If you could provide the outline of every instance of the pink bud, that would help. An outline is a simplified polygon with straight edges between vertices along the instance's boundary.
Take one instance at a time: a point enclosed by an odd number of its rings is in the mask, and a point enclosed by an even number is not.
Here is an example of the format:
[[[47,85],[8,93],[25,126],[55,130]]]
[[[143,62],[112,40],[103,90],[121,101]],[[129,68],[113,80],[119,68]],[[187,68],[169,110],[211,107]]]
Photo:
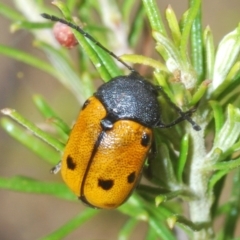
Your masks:
[[[56,39],[60,44],[62,46],[67,48],[71,48],[77,45],[78,43],[70,27],[60,22],[58,22],[54,24],[53,28],[53,32]]]

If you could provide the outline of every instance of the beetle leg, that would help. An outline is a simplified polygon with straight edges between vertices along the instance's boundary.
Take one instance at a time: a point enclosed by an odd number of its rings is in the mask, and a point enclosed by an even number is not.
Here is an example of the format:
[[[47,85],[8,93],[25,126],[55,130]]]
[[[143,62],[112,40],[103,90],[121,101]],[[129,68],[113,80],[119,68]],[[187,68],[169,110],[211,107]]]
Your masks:
[[[194,129],[194,130],[198,131],[202,129],[201,128],[196,122],[192,120],[191,115],[195,110],[196,109],[192,109],[186,112],[182,112],[181,110],[181,115],[180,117],[176,119],[172,122],[168,124],[165,124],[161,122],[158,123],[156,127],[161,128],[169,128],[185,120],[186,120],[191,123]]]
[[[56,174],[60,171],[61,167],[61,160],[58,164],[53,167],[50,171],[51,173]]]
[[[187,112],[183,112],[178,106],[171,101],[169,97],[164,91],[161,86],[157,86],[156,89],[159,91],[161,91],[161,93],[163,96],[168,102],[176,111],[176,112],[181,116],[169,124],[165,124],[161,122],[157,125],[157,127],[162,128],[169,128],[185,120],[187,120],[193,127],[196,131],[202,130],[201,129],[201,128],[191,117],[192,113],[193,113],[196,111],[197,107],[198,106],[196,106],[188,111]]]

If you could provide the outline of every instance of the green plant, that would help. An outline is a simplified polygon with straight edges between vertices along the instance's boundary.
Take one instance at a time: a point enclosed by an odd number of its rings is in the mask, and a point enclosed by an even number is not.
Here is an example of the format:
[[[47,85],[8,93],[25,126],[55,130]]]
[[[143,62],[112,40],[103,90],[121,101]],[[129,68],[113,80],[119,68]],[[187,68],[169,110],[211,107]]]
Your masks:
[[[162,86],[170,99],[185,111],[191,107],[198,106],[197,110],[194,114],[194,119],[203,129],[199,132],[195,131],[188,123],[182,124],[168,130],[156,130],[156,141],[158,148],[157,154],[152,157],[147,169],[151,174],[151,180],[156,187],[140,185],[138,189],[127,202],[117,210],[129,216],[129,219],[119,234],[119,238],[127,239],[138,221],[145,220],[149,224],[149,228],[146,239],[153,239],[157,238],[170,240],[177,238],[170,229],[177,225],[185,229],[192,239],[233,239],[240,208],[239,203],[240,190],[238,186],[240,174],[239,168],[240,160],[239,156],[240,112],[237,106],[239,102],[238,92],[240,77],[240,63],[239,59],[240,43],[240,25],[221,40],[216,50],[213,43],[213,36],[209,27],[203,30],[201,20],[201,0],[189,0],[189,9],[184,13],[180,22],[178,23],[174,12],[169,5],[166,11],[166,16],[170,33],[168,34],[154,0],[143,0],[136,11],[135,20],[130,24],[130,13],[136,1],[124,1],[121,6],[121,13],[114,1],[108,1],[108,11],[115,17],[114,21],[110,21],[110,14],[106,14],[106,6],[97,5],[94,1],[74,1],[69,0],[64,3],[57,1],[53,2],[61,11],[65,18],[71,19],[73,9],[77,9],[77,15],[88,24],[85,29],[90,32],[102,43],[103,38],[109,39],[109,43],[118,41],[112,37],[121,35],[124,40],[121,47],[129,48],[135,46],[142,29],[144,15],[148,17],[156,44],[156,50],[163,59],[162,63],[153,59],[138,55],[125,55],[121,57],[124,61],[150,66],[154,69],[152,81]],[[92,79],[98,76],[89,64],[88,56],[95,66],[102,80],[107,81],[123,73],[124,69],[117,66],[111,57],[81,35],[74,32],[85,53],[79,54],[79,65],[77,71],[67,51],[58,47],[52,38],[49,31],[41,32],[47,28],[51,27],[51,23],[42,21],[31,22],[31,15],[54,11],[46,7],[42,1],[35,1],[29,0],[24,3],[33,6],[37,13],[30,12],[21,5],[20,1],[16,2],[23,15],[0,3],[1,13],[13,21],[12,29],[17,30],[22,28],[27,29],[33,33],[35,38],[35,45],[47,55],[51,65],[29,54],[7,46],[0,45],[0,53],[39,68],[57,79],[72,92],[81,104],[94,90]],[[51,164],[56,164],[64,147],[70,128],[54,112],[46,101],[41,96],[35,95],[34,102],[45,118],[51,118],[51,124],[55,127],[56,133],[54,137],[40,129],[13,109],[3,109],[2,113],[9,116],[35,134],[30,135],[16,123],[8,118],[3,117],[1,123],[4,129],[11,135]],[[16,191],[47,194],[68,200],[76,199],[63,183],[45,183],[24,177],[4,178],[0,177],[0,187]],[[43,239],[58,239],[62,238],[96,214],[97,210],[86,208],[83,212],[54,233]],[[223,205],[219,205],[219,197],[223,190],[225,176],[235,168],[230,201]],[[213,223],[216,217],[221,214],[226,217],[221,231],[214,232]],[[97,26],[92,19],[92,8],[96,11],[103,22],[104,26]],[[188,204],[190,215],[189,219],[184,216],[183,205],[174,199],[181,199]],[[173,119],[173,113],[170,109],[163,112],[165,121]],[[47,150],[41,140],[46,142],[58,151]],[[206,148],[206,142],[209,138],[214,140],[210,147]],[[131,26],[128,34],[126,26]],[[121,29],[116,29],[115,22]],[[113,49],[120,47],[112,45]]]

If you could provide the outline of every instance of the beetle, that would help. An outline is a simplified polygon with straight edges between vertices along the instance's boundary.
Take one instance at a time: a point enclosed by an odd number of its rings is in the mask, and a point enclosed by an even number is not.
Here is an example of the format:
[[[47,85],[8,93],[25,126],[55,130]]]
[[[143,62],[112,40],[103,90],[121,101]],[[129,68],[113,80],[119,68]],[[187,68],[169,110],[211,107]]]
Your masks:
[[[118,76],[105,83],[100,86],[93,96],[86,100],[73,127],[64,151],[61,162],[52,169],[54,173],[61,169],[62,178],[73,192],[85,203],[90,206],[96,208],[112,209],[116,208],[125,202],[136,187],[140,179],[142,172],[144,163],[151,149],[153,141],[153,128],[169,128],[182,121],[186,120],[190,122],[195,130],[200,130],[200,128],[190,117],[194,109],[183,113],[175,104],[171,103],[180,115],[176,120],[169,124],[163,124],[161,117],[161,107],[158,98],[160,91],[166,98],[166,94],[158,87],[149,82],[145,79],[135,70],[106,48],[100,43],[78,26],[63,19],[43,13],[42,16],[47,19],[65,24],[81,33],[124,65],[132,72],[128,75],[124,76]]]

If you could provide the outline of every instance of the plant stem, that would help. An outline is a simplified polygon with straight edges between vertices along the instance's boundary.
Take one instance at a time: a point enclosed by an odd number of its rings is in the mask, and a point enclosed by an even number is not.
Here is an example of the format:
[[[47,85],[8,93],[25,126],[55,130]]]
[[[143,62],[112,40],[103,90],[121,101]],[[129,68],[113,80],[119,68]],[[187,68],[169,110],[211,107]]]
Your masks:
[[[192,222],[197,225],[200,224],[206,226],[202,230],[193,232],[193,240],[204,240],[209,239],[207,240],[213,239],[213,230],[211,224],[211,208],[213,200],[212,194],[207,191],[210,173],[203,169],[207,163],[206,152],[204,138],[204,134],[205,124],[201,125],[202,130],[198,132],[193,130],[189,128],[188,130],[191,137],[191,158],[192,160],[190,164],[189,177],[189,187],[197,197],[197,200],[192,200],[189,204],[190,217]],[[205,114],[201,114],[203,120],[208,112],[203,113]],[[196,122],[200,123],[201,121],[200,116],[199,119],[196,119]]]

